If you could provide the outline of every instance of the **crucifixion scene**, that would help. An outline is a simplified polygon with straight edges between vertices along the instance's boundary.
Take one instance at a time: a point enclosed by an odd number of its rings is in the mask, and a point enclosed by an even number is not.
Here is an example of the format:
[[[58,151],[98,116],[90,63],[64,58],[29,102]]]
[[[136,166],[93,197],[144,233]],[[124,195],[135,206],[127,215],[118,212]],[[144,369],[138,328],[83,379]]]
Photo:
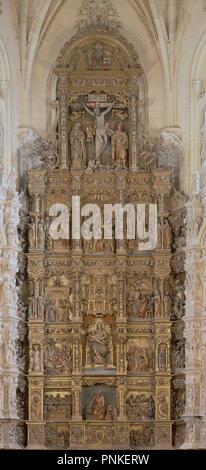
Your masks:
[[[69,125],[71,128],[69,142],[70,140],[71,169],[81,169],[82,167],[93,167],[100,168],[102,167],[124,169],[128,168],[128,151],[129,147],[128,124],[128,116],[127,103],[120,99],[118,100],[113,96],[108,96],[104,93],[97,95],[91,93],[83,100],[78,102],[71,106],[69,114]]]

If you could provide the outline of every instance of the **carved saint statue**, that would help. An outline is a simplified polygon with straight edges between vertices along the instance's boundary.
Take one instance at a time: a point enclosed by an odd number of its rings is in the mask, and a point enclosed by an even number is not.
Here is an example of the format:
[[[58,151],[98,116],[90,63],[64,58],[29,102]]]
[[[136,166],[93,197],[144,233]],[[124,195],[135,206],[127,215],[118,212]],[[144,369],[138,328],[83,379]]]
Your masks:
[[[163,371],[167,370],[167,345],[165,344],[160,344],[158,350],[158,368]]]
[[[184,287],[179,280],[176,280],[175,288],[174,307],[174,317],[178,319],[182,319],[180,318],[184,315],[185,305],[185,296]]]
[[[157,290],[155,297],[154,298],[154,305],[155,317],[157,318],[161,318],[162,316],[162,303],[160,294]]]
[[[36,394],[32,396],[31,405],[30,411],[31,419],[36,420],[40,420],[41,418],[41,401],[40,396]]]
[[[45,302],[44,295],[40,294],[42,295],[39,295],[37,302],[38,316],[39,319],[44,319],[44,314]]]
[[[74,170],[81,170],[85,168],[86,162],[86,152],[85,139],[85,135],[81,127],[81,123],[80,122],[76,122],[71,132],[69,137],[71,148],[71,169]]]
[[[15,282],[12,276],[12,272],[11,274],[7,272],[1,272],[5,268],[1,265],[2,270],[1,268],[0,274],[0,305],[11,304],[15,303],[17,299],[16,287]]]
[[[36,242],[35,224],[35,223],[32,222],[29,226],[29,245],[30,249],[35,248]]]
[[[125,169],[126,167],[127,154],[128,146],[129,145],[127,133],[123,130],[123,127],[121,122],[117,123],[117,128],[112,137],[112,160],[117,168],[120,168]]]
[[[160,222],[158,222],[157,227],[157,240],[156,249],[161,249],[162,247],[162,227]]]
[[[43,249],[44,249],[45,245],[45,233],[43,221],[39,220],[38,225],[38,248]]]
[[[171,248],[172,240],[172,235],[171,228],[167,219],[166,218],[164,225],[163,239],[164,243],[164,247],[165,249],[169,249]]]
[[[100,163],[100,158],[106,147],[108,142],[108,127],[105,123],[105,116],[110,112],[114,105],[116,101],[109,105],[105,105],[106,109],[105,111],[101,111],[100,104],[101,103],[97,102],[93,111],[92,111],[88,108],[84,102],[82,104],[87,113],[91,115],[91,116],[95,118],[96,131],[95,132],[95,150],[96,162]]]
[[[164,296],[164,316],[167,317],[170,315],[170,311],[171,305],[170,296],[166,293]]]
[[[18,243],[18,239],[16,235],[15,229],[12,223],[8,223],[6,227],[6,232],[8,244],[12,246],[13,245],[17,244]]]
[[[41,352],[40,347],[38,344],[34,344],[31,351],[30,360],[30,370],[34,371],[35,372],[40,372],[41,370]]]
[[[164,391],[160,391],[159,396],[158,394],[157,409],[157,415],[159,419],[163,420],[168,419],[168,413],[169,409],[168,400],[166,396]]]
[[[98,320],[95,324],[90,327],[88,331],[88,342],[90,359],[89,362],[93,365],[99,366],[106,367],[110,361],[111,349],[110,328],[108,325],[104,325],[102,321]]]

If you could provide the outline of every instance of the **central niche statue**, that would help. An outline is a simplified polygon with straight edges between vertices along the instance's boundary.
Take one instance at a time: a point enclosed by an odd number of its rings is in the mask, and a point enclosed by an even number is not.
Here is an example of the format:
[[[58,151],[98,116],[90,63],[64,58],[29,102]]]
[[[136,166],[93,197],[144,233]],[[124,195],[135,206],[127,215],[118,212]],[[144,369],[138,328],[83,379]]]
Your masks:
[[[85,135],[81,127],[81,123],[80,122],[76,122],[71,132],[69,137],[71,148],[71,169],[74,170],[81,170],[85,168],[86,162],[86,152],[85,139]]]
[[[104,368],[108,367],[112,367],[112,346],[111,333],[111,329],[109,325],[104,324],[102,320],[98,319],[93,325],[89,327],[88,331],[87,346],[87,366],[97,367]]]
[[[106,109],[106,110],[101,112],[100,103],[96,102],[95,106],[94,111],[92,111],[88,108],[84,102],[82,102],[82,105],[88,114],[95,118],[95,158],[97,163],[100,163],[100,158],[104,151],[107,145],[108,141],[108,136],[110,135],[110,131],[106,123],[105,122],[105,116],[110,112],[114,105],[116,101],[115,101],[109,105],[105,105]]]
[[[86,410],[86,419],[93,420],[104,420],[105,418],[106,410],[105,399],[103,393],[99,392],[93,396]]]

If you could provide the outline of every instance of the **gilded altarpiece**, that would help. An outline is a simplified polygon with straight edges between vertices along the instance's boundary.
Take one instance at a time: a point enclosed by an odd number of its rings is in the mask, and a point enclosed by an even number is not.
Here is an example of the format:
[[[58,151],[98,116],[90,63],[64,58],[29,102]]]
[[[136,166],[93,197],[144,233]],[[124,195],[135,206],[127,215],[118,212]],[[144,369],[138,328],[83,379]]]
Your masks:
[[[172,234],[170,198],[173,188],[171,169],[158,167],[158,155],[153,144],[143,136],[139,97],[139,85],[143,72],[133,48],[117,35],[100,32],[90,33],[85,37],[78,37],[64,48],[58,59],[55,70],[57,78],[57,140],[56,153],[43,160],[41,168],[28,171],[28,183],[30,206],[29,248],[28,252],[29,296],[28,308],[29,348],[29,368],[28,375],[29,395],[28,448],[154,448],[172,446],[171,389],[171,288]],[[126,203],[139,204],[157,203],[158,209],[158,225],[157,244],[154,250],[139,250],[140,240],[115,240],[115,232],[112,239],[86,240],[82,239],[53,239],[49,230],[52,218],[49,214],[52,204],[65,204],[71,213],[72,196],[80,196],[82,205],[95,202],[102,209],[104,204]],[[70,235],[73,221],[70,216]]]

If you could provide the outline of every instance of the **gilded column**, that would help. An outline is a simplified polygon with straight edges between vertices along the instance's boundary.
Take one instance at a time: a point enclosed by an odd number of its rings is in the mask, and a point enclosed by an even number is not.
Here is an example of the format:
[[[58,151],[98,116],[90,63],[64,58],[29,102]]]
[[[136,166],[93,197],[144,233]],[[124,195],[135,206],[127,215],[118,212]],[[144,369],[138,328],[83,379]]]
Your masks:
[[[74,379],[72,382],[73,399],[72,414],[72,421],[80,421],[82,420],[81,405],[81,398],[82,388],[80,379]]]
[[[168,305],[166,298],[165,286],[167,285],[171,270],[171,259],[172,233],[169,221],[169,212],[167,204],[168,196],[171,190],[171,173],[168,169],[167,171],[156,170],[154,173],[154,187],[159,202],[158,213],[159,220],[158,223],[158,236],[157,247],[154,253],[154,269],[155,283],[154,288],[155,292],[154,303],[155,329],[155,342],[156,346],[155,361],[155,383],[156,394],[155,401],[156,406],[155,415],[155,447],[168,448],[172,446],[172,428],[170,404],[171,360],[171,325]]]
[[[117,383],[118,387],[118,406],[119,412],[118,417],[118,421],[127,421],[126,408],[126,380],[122,378],[123,379],[118,379]]]
[[[119,412],[118,417],[118,421],[127,421],[126,410],[126,382],[125,378],[127,373],[126,348],[127,337],[126,316],[126,261],[125,257],[119,256],[118,260],[117,283],[117,292],[118,304],[116,326],[117,332],[116,336],[117,340],[117,348],[116,346],[117,354],[117,396]]]
[[[72,410],[72,421],[82,421],[81,404],[82,382],[82,324],[81,301],[81,270],[82,268],[80,259],[75,257],[73,261],[72,267],[73,277],[74,307],[73,308],[73,319],[72,342],[72,354],[73,358],[72,377],[73,375],[72,386],[73,399]]]
[[[27,424],[28,430],[28,440],[27,442],[28,448],[43,448],[45,443],[44,440],[44,421],[43,410],[44,388],[44,336],[45,332],[44,319],[44,278],[45,274],[44,265],[45,234],[44,219],[44,202],[45,180],[45,171],[30,170],[29,175],[29,188],[31,215],[31,219],[29,231],[29,241],[28,266],[29,286],[30,290],[28,311],[29,315],[28,321],[29,335],[29,364],[28,385],[29,389],[28,412],[28,420]]]
[[[138,77],[137,72],[131,74],[129,82],[129,127],[130,131],[129,140],[129,167],[131,171],[136,171],[138,166]]]
[[[80,225],[78,227],[78,220],[80,224],[80,213],[81,209],[80,205],[81,185],[81,174],[76,174],[72,176],[72,199],[73,197],[72,204],[72,251],[74,255],[79,255],[79,257],[82,253],[81,229]]]
[[[44,317],[39,308],[38,300],[34,305],[33,315],[29,317],[29,375],[28,379],[29,393],[29,405],[28,438],[28,448],[40,448],[44,447],[44,437],[43,404],[44,378]],[[35,276],[33,264],[31,260],[29,260],[29,266],[30,278],[31,276],[31,269],[33,273],[33,281],[34,285],[39,287],[42,283],[42,279]],[[41,263],[39,259],[37,263]],[[40,298],[40,292],[38,298]],[[42,270],[43,266],[41,266]]]

